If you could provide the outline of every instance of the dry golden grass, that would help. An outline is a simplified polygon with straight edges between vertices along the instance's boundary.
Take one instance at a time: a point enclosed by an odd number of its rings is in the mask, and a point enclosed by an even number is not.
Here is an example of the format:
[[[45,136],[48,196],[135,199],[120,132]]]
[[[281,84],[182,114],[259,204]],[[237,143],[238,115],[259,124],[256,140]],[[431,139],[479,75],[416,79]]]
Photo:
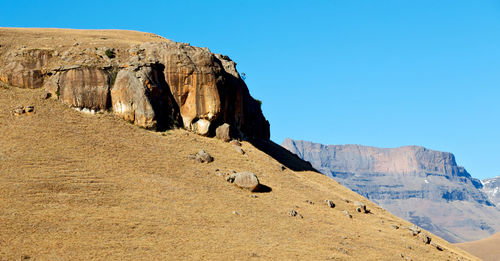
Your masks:
[[[163,42],[168,40],[160,36],[150,33],[136,31],[120,30],[86,30],[64,29],[38,28],[10,28],[0,27],[0,44],[5,46],[22,45],[28,48],[54,48],[71,46],[76,43],[83,45],[87,48],[96,45],[107,45],[119,48],[122,47],[127,47],[131,44],[140,44],[146,42]]]
[[[431,239],[446,249],[441,251],[420,241],[405,228],[395,229],[390,225],[407,226],[411,225],[396,217],[325,176],[312,172],[281,171],[279,163],[247,142],[243,142],[244,155],[237,153],[230,144],[215,139],[202,137],[180,130],[157,133],[138,128],[108,113],[97,115],[87,115],[76,111],[54,100],[40,100],[42,91],[0,87],[0,260],[16,260],[26,256],[34,260],[231,260],[261,259],[288,260],[402,260],[400,254],[415,260],[477,260],[473,256],[435,236]],[[257,174],[262,183],[272,188],[271,193],[256,193],[257,198],[250,197],[251,193],[239,189],[215,174],[215,168],[224,171],[251,171]],[[203,148],[216,159],[208,165],[188,160],[187,155]],[[11,113],[15,106],[35,105],[35,114],[16,116]],[[354,205],[341,199],[364,201],[373,214],[356,213]],[[286,213],[293,208],[305,218],[289,217]],[[327,208],[324,199],[331,199],[337,206],[333,209]],[[354,216],[350,220],[342,211],[347,210]],[[311,206],[306,200],[316,203]]]
[[[500,260],[500,232],[487,238],[481,240],[470,242],[455,244],[459,247],[475,255],[485,261],[496,261]]]

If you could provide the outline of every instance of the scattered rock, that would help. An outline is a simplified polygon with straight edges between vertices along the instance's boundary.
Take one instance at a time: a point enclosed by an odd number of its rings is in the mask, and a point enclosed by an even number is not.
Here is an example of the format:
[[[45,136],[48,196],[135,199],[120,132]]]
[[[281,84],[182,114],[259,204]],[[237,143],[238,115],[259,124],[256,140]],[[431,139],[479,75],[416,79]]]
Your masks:
[[[253,194],[251,194],[250,197],[253,198],[258,198],[258,196]]]
[[[352,215],[346,210],[343,211],[345,215],[349,218],[352,218]]]
[[[196,154],[194,155],[196,160],[202,163],[209,163],[214,161],[213,157],[203,150],[201,150]],[[191,156],[190,158],[192,158]]]
[[[333,201],[326,199],[328,200],[325,200],[326,205],[331,208],[334,208],[335,207],[335,203],[334,205]]]
[[[230,183],[233,183],[235,179],[236,178],[232,175],[228,175],[230,176],[226,176],[226,181]]]
[[[369,213],[370,211],[366,209],[366,205],[361,202],[357,201],[355,201],[354,204],[356,207],[356,211],[358,212]]]
[[[216,128],[216,138],[220,139],[226,142],[229,142],[231,139],[231,128],[229,124],[225,123]]]
[[[236,146],[242,146],[241,142],[237,140],[231,140],[229,143]]]
[[[238,173],[232,174],[229,179],[228,181],[235,184],[236,185],[241,188],[246,189],[253,192],[257,191],[259,188],[260,183],[257,177],[254,173],[250,172],[240,172]],[[232,180],[232,182],[230,181],[229,180]]]
[[[399,230],[399,226],[395,225],[391,225],[392,228],[397,230],[398,228]]]
[[[315,205],[313,204],[315,203],[309,200],[305,200],[305,202],[311,205]]]
[[[287,168],[283,165],[280,166],[281,171],[285,171],[286,169]]]
[[[296,217],[303,218],[303,216],[293,209],[289,211],[288,214],[288,215],[292,217]]]
[[[426,244],[430,244],[431,240],[431,237],[424,233],[420,233],[418,236],[422,241],[423,242]]]
[[[240,213],[236,211],[233,211],[232,214],[238,216],[240,216]]]
[[[407,228],[412,232],[413,236],[414,236],[418,235],[421,231],[422,230],[418,227],[414,225],[411,226]]]
[[[233,144],[233,148],[236,149],[234,150],[243,155],[245,154],[245,152],[241,147],[235,146]]]
[[[26,106],[25,109],[26,112],[29,113],[33,112],[34,110],[34,106]]]
[[[52,94],[49,92],[47,92],[41,95],[41,99],[44,100],[48,99],[52,97]]]
[[[346,203],[350,203],[350,200],[348,199],[343,198],[342,200],[346,202]]]
[[[439,245],[435,243],[431,243],[432,246],[436,248],[436,249],[440,251],[444,251],[444,248]]]
[[[78,46],[79,44],[79,42],[76,42],[72,45],[74,46]]]
[[[25,111],[24,107],[19,107],[15,109],[14,108],[13,113],[16,115],[20,115],[25,113]]]

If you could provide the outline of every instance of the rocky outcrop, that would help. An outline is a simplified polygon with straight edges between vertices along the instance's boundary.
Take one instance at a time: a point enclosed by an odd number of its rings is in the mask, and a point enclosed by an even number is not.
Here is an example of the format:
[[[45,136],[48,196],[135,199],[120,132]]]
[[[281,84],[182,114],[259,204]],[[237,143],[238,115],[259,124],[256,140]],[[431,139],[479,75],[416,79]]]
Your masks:
[[[484,179],[482,182],[483,185],[482,190],[488,197],[491,202],[494,203],[500,210],[500,176],[494,178]]]
[[[147,128],[153,128],[157,127],[163,129],[176,124],[180,119],[178,108],[170,93],[167,85],[163,77],[162,66],[156,65],[149,65],[133,69],[127,68],[119,71],[116,77],[115,83],[111,89],[111,100],[113,111],[121,117],[137,125]]]
[[[483,238],[495,232],[500,230],[500,211],[495,207],[493,202],[480,190],[484,187],[479,180],[473,178],[464,168],[457,165],[453,153],[435,151],[416,146],[410,146],[388,149],[356,145],[325,145],[303,141],[298,141],[287,139],[281,145],[301,158],[310,162],[316,169],[356,192],[379,204],[393,213],[431,231],[436,234],[452,242],[463,242]]]
[[[109,101],[110,97],[109,90],[109,76],[104,70],[97,68],[78,68],[58,73],[54,78],[59,78],[58,83],[58,89],[60,94],[59,99],[63,102],[77,108],[83,108],[95,110],[105,110],[110,106]]]
[[[43,69],[52,57],[53,50],[33,49],[19,51],[18,49],[4,54],[5,67],[0,71],[0,80],[3,82],[13,86],[17,86],[25,88],[39,88],[43,85],[45,73]]]
[[[119,42],[97,47],[93,42],[78,41],[69,46],[64,45],[52,46],[45,44],[43,48],[31,45],[30,37],[11,28],[9,32],[15,40],[0,49],[0,81],[9,85],[22,88],[44,88],[54,97],[75,108],[96,111],[111,110],[122,118],[142,127],[150,129],[163,129],[175,126],[182,127],[202,135],[214,136],[216,128],[225,123],[233,127],[235,137],[245,139],[256,138],[269,139],[269,124],[263,115],[259,103],[251,97],[245,83],[240,77],[234,62],[226,56],[212,53],[206,48],[193,47],[188,44],[174,42],[158,37],[139,43]],[[37,35],[36,40],[39,45],[44,44],[43,35]]]

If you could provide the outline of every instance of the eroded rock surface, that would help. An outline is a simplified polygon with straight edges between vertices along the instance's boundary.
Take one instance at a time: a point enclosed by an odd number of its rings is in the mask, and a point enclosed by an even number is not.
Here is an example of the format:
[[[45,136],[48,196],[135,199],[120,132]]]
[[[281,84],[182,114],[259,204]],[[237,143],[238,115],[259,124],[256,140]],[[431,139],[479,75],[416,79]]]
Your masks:
[[[111,110],[124,119],[146,128],[155,129],[163,129],[174,126],[183,127],[201,135],[214,136],[216,128],[226,123],[234,129],[234,136],[243,139],[258,138],[269,139],[269,124],[263,115],[259,103],[250,96],[248,89],[236,69],[236,64],[226,56],[212,53],[206,48],[193,47],[188,44],[178,43],[153,35],[139,42],[130,40],[114,42],[99,40],[78,39],[80,36],[61,31],[61,37],[71,39],[72,43],[58,45],[50,41],[51,37],[43,38],[43,33],[35,34],[28,34],[18,29],[1,28],[0,34],[9,35],[9,41],[3,44],[0,50],[0,81],[11,86],[23,88],[45,88],[52,96],[73,107],[83,110]]]
[[[62,72],[59,77],[58,85],[59,95],[60,93],[59,99],[63,102],[77,108],[83,108],[97,110],[105,110],[109,108],[109,76],[104,70],[96,68],[78,68]]]

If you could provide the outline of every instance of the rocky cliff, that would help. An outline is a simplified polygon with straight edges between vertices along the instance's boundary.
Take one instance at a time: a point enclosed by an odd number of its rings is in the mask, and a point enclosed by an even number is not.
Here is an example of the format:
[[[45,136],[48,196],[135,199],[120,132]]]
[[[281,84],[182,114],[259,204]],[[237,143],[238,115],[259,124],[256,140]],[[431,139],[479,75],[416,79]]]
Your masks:
[[[182,127],[202,135],[214,135],[216,128],[225,123],[230,124],[237,136],[244,139],[255,138],[269,139],[269,124],[262,113],[259,102],[251,97],[247,88],[236,69],[236,63],[226,56],[212,53],[206,48],[194,47],[184,43],[177,43],[152,34],[128,31],[108,30],[77,30],[0,28],[0,83],[21,88],[43,88],[55,98],[75,108],[92,113],[109,110],[126,120],[148,129],[164,129],[174,126]]]
[[[483,186],[479,180],[473,178],[464,168],[457,165],[453,153],[435,151],[416,146],[409,146],[389,149],[355,145],[325,145],[303,141],[295,141],[287,138],[282,145],[303,159],[311,162],[314,167],[323,173],[382,206],[397,215],[430,230],[448,240],[452,242],[460,242],[474,240],[486,237],[500,230],[500,211],[495,207],[493,202],[481,190]]]
[[[483,184],[482,191],[488,196],[489,200],[497,206],[497,208],[500,208],[500,176],[498,176],[498,177],[486,179],[483,180],[482,183]]]

